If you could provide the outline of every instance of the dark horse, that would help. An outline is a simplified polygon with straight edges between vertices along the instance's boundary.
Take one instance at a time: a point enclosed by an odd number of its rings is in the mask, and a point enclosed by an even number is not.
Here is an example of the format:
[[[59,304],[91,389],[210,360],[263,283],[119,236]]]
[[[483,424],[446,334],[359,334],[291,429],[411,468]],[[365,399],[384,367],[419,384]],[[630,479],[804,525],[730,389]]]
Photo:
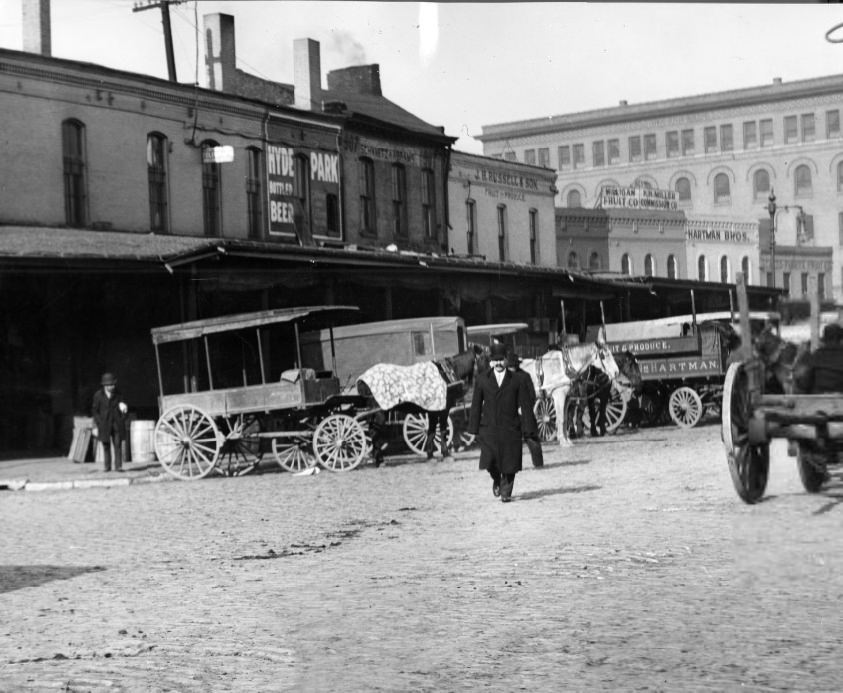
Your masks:
[[[464,396],[466,386],[470,385],[477,367],[481,366],[485,355],[482,347],[475,346],[468,350],[440,360],[405,366],[390,364],[378,364],[369,369],[358,378],[357,385],[358,393],[376,404],[378,409],[370,421],[370,432],[375,465],[381,465],[385,446],[386,416],[387,411],[398,411],[405,414],[427,415],[429,424],[424,448],[428,454],[428,458],[432,457],[437,427],[441,432],[441,449],[443,457],[447,455],[448,449],[447,433],[449,410]],[[441,395],[444,382],[444,409],[429,409],[424,404],[429,401],[442,401]]]
[[[807,344],[798,345],[784,340],[774,332],[773,327],[765,327],[755,339],[753,344],[755,352],[765,368],[765,376],[764,391],[768,393],[785,394],[793,392],[793,370],[809,352],[809,348]]]
[[[606,434],[608,426],[606,411],[611,397],[612,381],[604,371],[594,365],[590,365],[575,385],[577,401],[573,425],[575,435],[582,435],[582,415],[587,410],[589,415],[590,433],[592,437],[601,437]],[[639,393],[641,386],[641,372],[637,361],[629,349],[613,355],[620,371],[618,379],[620,385],[631,389],[634,394]]]

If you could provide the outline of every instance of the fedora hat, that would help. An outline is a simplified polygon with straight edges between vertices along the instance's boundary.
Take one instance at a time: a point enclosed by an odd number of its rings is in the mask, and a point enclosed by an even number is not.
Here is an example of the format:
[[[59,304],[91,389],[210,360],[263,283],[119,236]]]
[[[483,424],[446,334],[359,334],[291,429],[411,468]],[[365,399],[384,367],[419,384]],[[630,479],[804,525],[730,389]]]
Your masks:
[[[102,375],[101,383],[103,386],[110,385],[114,385],[118,382],[116,378],[111,372],[107,372]]]
[[[490,345],[490,351],[489,360],[506,360],[507,356],[507,346],[501,343],[497,342]]]

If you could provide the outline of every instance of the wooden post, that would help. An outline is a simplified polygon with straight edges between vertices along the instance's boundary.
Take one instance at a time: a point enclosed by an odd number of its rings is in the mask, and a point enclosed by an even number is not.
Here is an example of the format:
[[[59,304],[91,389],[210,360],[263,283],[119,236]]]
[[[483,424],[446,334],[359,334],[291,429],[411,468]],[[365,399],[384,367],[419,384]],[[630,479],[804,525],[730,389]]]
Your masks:
[[[565,310],[564,300],[560,300],[561,313],[562,323],[562,333],[567,335]]]
[[[817,292],[817,278],[814,276],[809,276],[808,281],[808,288],[810,308],[810,339],[811,351],[813,351],[819,346],[820,328],[820,311],[819,298]]]
[[[747,361],[752,356],[751,341],[752,337],[749,319],[749,312],[748,299],[744,276],[741,271],[736,274],[736,290],[738,302],[739,321],[741,340],[741,345],[739,351],[739,361]]]

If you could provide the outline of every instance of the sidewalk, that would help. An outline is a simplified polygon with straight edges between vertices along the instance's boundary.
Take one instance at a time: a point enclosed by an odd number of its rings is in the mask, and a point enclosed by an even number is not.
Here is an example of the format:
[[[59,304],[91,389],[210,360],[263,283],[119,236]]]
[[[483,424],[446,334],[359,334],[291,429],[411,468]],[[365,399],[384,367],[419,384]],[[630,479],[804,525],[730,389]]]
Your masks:
[[[101,463],[89,462],[77,463],[65,456],[59,457],[41,457],[9,459],[0,459],[0,490],[21,490],[34,491],[43,490],[119,486],[124,486],[136,483],[146,483],[175,479],[170,474],[166,473],[158,462],[124,463],[122,472],[103,472]]]

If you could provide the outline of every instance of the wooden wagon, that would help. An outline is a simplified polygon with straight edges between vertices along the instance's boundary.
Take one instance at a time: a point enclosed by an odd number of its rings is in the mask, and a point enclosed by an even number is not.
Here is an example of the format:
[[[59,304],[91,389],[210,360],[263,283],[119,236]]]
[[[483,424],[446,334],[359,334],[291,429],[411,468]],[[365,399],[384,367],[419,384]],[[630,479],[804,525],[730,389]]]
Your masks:
[[[283,468],[297,472],[317,462],[330,471],[345,471],[358,467],[368,450],[365,430],[348,401],[340,395],[340,382],[330,365],[304,360],[299,337],[301,329],[347,319],[359,310],[353,306],[311,306],[269,310],[193,321],[155,328],[151,332],[158,376],[160,417],[155,425],[154,444],[158,460],[167,471],[177,478],[191,480],[207,476],[212,470],[234,476],[253,470],[268,449]]]

